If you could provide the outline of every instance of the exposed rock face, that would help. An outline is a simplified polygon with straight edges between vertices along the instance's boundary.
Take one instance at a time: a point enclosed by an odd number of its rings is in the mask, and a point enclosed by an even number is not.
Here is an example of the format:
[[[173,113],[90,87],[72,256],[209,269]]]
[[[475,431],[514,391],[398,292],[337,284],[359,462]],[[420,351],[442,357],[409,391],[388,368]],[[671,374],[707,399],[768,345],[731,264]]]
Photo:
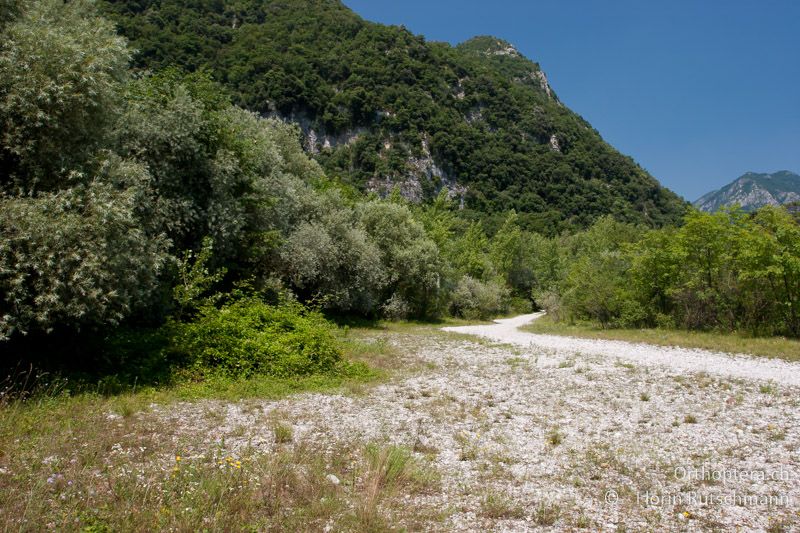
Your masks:
[[[549,141],[550,147],[552,151],[559,152],[560,154],[561,150],[557,136],[554,134],[552,134]]]
[[[474,109],[469,111],[465,117],[465,120],[470,124],[483,120],[483,106],[479,106]]]
[[[388,196],[396,187],[404,198],[412,202],[422,202],[432,194],[437,194],[443,189],[448,190],[448,197],[458,202],[459,206],[463,209],[468,188],[458,182],[455,176],[451,176],[437,164],[431,152],[428,138],[423,138],[420,149],[421,155],[409,157],[406,162],[406,171],[403,175],[375,176],[368,180],[365,186],[366,191],[375,193],[381,196]],[[370,133],[367,127],[353,128],[334,134],[316,130],[306,115],[295,114],[284,116],[274,112],[266,115],[296,124],[302,133],[304,150],[315,156],[324,150],[329,150],[355,143],[360,136]],[[384,153],[393,149],[396,139],[386,138],[381,142]],[[376,112],[378,120],[395,116],[393,112],[386,110]],[[482,119],[480,108],[475,111],[475,115],[466,117],[466,121]]]
[[[443,189],[447,190],[448,197],[458,201],[460,207],[463,208],[468,188],[458,183],[455,177],[449,175],[437,164],[430,151],[428,140],[423,138],[421,148],[422,156],[409,158],[407,162],[407,173],[403,176],[377,176],[370,179],[366,187],[367,191],[386,196],[397,188],[402,196],[411,202],[422,202],[425,198],[425,189],[433,190],[437,193]],[[383,145],[391,148],[391,143],[387,140]]]
[[[324,133],[319,133],[312,128],[305,129],[302,123],[298,123],[304,134],[304,147],[306,151],[313,155],[319,154],[320,150],[351,144],[357,140],[359,136],[368,130],[365,128],[358,128],[342,132],[336,135],[332,135]]]
[[[402,178],[395,178],[388,176],[374,177],[369,180],[366,185],[366,191],[377,194],[382,197],[388,196],[394,189],[398,189],[401,196],[406,199],[412,202],[418,203],[423,200],[423,189],[421,181],[416,177],[410,176]]]
[[[800,175],[787,171],[780,171],[772,174],[763,174],[748,172],[731,183],[720,189],[706,194],[694,202],[695,207],[704,211],[713,212],[723,207],[737,204],[747,211],[752,211],[767,205],[780,205],[800,201]]]
[[[508,43],[498,40],[496,43],[497,48],[493,49],[487,50],[487,54],[499,55],[518,56],[520,55],[514,46]]]
[[[541,70],[535,70],[532,74],[539,82],[540,86],[547,96],[552,98],[552,94],[546,74]]]

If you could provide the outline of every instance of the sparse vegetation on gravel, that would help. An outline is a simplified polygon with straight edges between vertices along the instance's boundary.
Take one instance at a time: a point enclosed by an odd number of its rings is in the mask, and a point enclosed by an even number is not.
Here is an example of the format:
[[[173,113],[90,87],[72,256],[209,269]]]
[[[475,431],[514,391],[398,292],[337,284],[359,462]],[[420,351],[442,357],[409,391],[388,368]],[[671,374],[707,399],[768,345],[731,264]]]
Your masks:
[[[667,366],[640,361],[633,372],[613,358],[561,350],[478,342],[416,323],[374,328],[350,328],[343,342],[345,356],[381,367],[385,379],[372,383],[348,381],[343,387],[263,399],[243,385],[217,395],[207,388],[185,393],[148,390],[112,397],[43,395],[24,403],[5,403],[0,420],[0,523],[4,529],[76,529],[145,530],[190,527],[197,529],[312,529],[338,531],[401,529],[469,531],[534,529],[538,527],[639,530],[681,528],[710,529],[795,527],[797,519],[790,506],[766,501],[770,495],[800,498],[799,468],[794,457],[800,443],[796,386],[692,372],[676,372]],[[680,468],[705,467],[720,470],[786,472],[784,477],[757,483],[741,479],[714,483],[682,477]],[[733,491],[755,499],[741,505],[680,503],[650,504],[642,500],[648,495],[729,494]],[[641,401],[639,393],[626,391],[647,391],[648,401]],[[618,499],[610,504],[605,495],[613,492]]]

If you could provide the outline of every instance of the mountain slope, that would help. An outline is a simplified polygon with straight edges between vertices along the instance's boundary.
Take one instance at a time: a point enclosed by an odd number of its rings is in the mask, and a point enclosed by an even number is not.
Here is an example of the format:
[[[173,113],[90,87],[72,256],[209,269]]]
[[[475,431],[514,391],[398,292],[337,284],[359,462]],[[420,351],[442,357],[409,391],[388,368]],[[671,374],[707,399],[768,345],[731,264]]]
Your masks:
[[[565,228],[586,226],[603,214],[611,213],[623,220],[657,226],[677,221],[686,205],[633,161],[610,147],[588,123],[559,102],[538,65],[519,54],[509,43],[490,37],[478,37],[456,47],[427,41],[402,28],[367,22],[335,0],[242,0],[237,2],[184,0],[105,1],[105,10],[138,51],[136,67],[155,70],[172,64],[188,70],[207,68],[229,89],[235,103],[263,114],[278,115],[300,123],[307,147],[330,173],[367,190],[385,191],[398,186],[406,197],[425,199],[446,185],[476,217],[516,208],[526,226],[551,233]]]
[[[772,174],[748,172],[720,189],[706,194],[693,203],[700,210],[712,212],[726,206],[737,204],[747,211],[753,211],[766,205],[780,205],[800,201],[800,175],[787,171],[780,171]]]

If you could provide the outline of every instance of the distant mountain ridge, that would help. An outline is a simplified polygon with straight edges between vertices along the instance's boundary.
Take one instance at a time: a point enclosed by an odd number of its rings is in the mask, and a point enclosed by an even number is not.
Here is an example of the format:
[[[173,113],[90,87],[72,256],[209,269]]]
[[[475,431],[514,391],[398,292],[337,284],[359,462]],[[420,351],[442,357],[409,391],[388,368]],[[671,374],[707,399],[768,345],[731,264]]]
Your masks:
[[[800,201],[800,175],[785,170],[772,173],[761,173],[747,172],[729,184],[717,190],[707,193],[694,202],[694,206],[702,211],[713,212],[723,207],[737,204],[747,211],[752,211],[767,205],[781,205],[793,202]]]

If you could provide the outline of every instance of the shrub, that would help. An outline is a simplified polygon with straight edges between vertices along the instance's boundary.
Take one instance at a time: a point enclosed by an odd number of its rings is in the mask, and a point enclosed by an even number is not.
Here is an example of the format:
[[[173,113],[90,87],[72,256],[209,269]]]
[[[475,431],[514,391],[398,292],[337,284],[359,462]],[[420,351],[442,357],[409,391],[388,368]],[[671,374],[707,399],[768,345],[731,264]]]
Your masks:
[[[311,222],[300,222],[291,231],[278,251],[280,260],[279,270],[300,296],[317,299],[328,309],[345,312],[354,311],[368,314],[376,310],[381,288],[385,285],[386,275],[385,268],[381,265],[380,252],[354,218],[352,209],[344,205],[331,193],[326,200],[327,211]]]
[[[509,295],[508,290],[502,283],[495,281],[484,282],[465,275],[458,283],[451,296],[451,311],[454,315],[472,319],[481,319],[506,313],[508,309],[508,301]]]
[[[185,251],[178,262],[178,274],[176,282],[173,288],[173,297],[178,307],[177,315],[180,319],[186,312],[192,312],[202,306],[213,301],[202,297],[217,283],[222,280],[226,272],[224,268],[214,271],[209,270],[208,263],[213,256],[213,241],[209,236],[203,239],[201,248],[197,252],[190,250]]]
[[[411,308],[407,301],[397,294],[393,294],[381,307],[382,315],[389,320],[399,320],[406,319],[411,313]]]
[[[553,290],[544,290],[534,294],[534,298],[537,305],[556,321],[561,321],[564,317],[562,311],[561,297],[557,291]]]
[[[342,354],[334,333],[334,327],[318,313],[307,310],[299,304],[285,301],[277,306],[271,306],[254,297],[246,297],[219,307],[203,306],[195,319],[187,323],[171,323],[167,327],[170,331],[170,351],[188,361],[191,367],[202,375],[207,372],[219,372],[237,377],[264,374],[282,378],[320,373],[334,373],[341,369]]]
[[[122,191],[96,180],[88,185],[52,194],[43,194],[36,197],[0,198],[0,331],[0,341],[15,333],[44,332],[59,327],[75,330],[88,326],[115,325],[130,315],[132,311],[147,304],[157,284],[157,277],[165,259],[165,241],[160,238],[150,238],[139,228],[135,214],[136,192],[134,188]]]
[[[63,187],[68,171],[83,163],[102,143],[109,124],[115,116],[120,83],[127,75],[126,69],[130,55],[125,45],[125,39],[117,35],[113,23],[98,17],[91,2],[64,2],[56,0],[42,0],[33,2],[16,2],[20,16],[5,28],[0,43],[0,164],[4,168],[0,184],[15,192],[50,191]]]
[[[619,317],[614,325],[624,328],[629,327],[640,327],[646,323],[648,318],[648,313],[646,308],[638,302],[630,298],[621,300],[620,307]]]
[[[676,326],[673,317],[669,315],[658,313],[655,317],[655,324],[657,328],[662,329],[675,329]]]
[[[511,297],[508,305],[509,311],[515,314],[523,314],[530,313],[533,309],[532,301],[528,298],[516,297]]]

